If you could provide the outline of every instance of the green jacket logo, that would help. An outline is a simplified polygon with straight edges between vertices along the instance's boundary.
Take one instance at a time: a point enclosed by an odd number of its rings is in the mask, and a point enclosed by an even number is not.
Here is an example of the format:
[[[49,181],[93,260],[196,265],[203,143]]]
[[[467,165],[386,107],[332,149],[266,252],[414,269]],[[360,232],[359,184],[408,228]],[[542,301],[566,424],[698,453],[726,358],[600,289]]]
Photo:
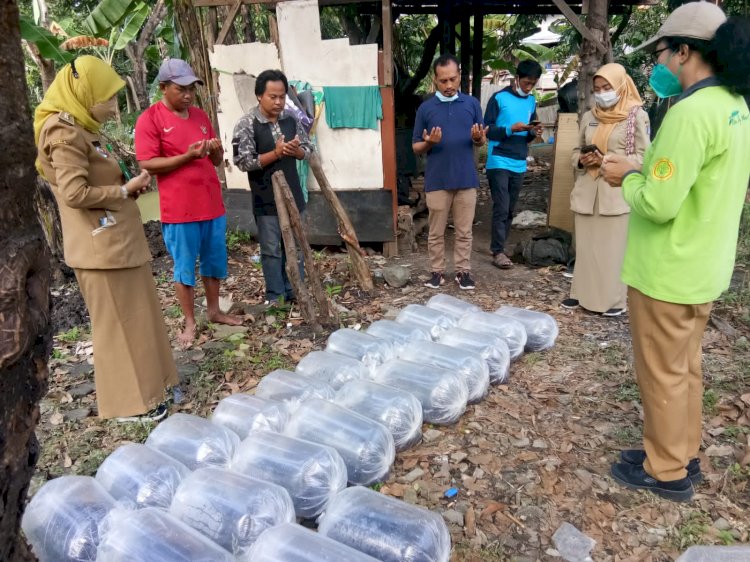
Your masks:
[[[750,114],[742,115],[739,110],[735,110],[730,114],[729,121],[729,126],[735,126],[747,121],[750,120]]]

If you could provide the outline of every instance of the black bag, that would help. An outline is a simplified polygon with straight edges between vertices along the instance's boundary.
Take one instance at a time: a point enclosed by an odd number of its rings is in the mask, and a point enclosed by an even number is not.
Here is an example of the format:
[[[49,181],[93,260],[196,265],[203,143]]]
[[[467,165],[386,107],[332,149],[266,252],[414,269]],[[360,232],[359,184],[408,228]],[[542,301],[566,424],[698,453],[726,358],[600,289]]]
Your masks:
[[[530,266],[535,267],[545,267],[557,264],[568,264],[572,257],[572,237],[570,233],[556,228],[551,228],[540,234],[535,236],[530,240],[519,243],[516,249],[516,254],[522,256],[524,262]]]

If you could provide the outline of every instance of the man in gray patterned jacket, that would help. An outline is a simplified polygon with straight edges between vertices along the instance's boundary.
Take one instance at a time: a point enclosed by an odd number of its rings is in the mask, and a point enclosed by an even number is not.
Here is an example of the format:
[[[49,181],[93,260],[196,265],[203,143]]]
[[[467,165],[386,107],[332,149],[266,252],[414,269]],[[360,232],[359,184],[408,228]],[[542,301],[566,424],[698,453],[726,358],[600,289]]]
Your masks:
[[[308,159],[314,149],[306,132],[297,119],[290,113],[284,110],[288,85],[286,76],[280,70],[265,70],[259,74],[256,80],[255,91],[259,105],[241,118],[235,127],[233,135],[233,161],[238,168],[247,172],[253,196],[253,210],[257,225],[261,252],[261,263],[266,286],[266,305],[293,300],[295,296],[286,272],[286,261],[270,176],[278,170],[283,171],[300,213],[305,211],[305,201],[296,167],[296,160]]]

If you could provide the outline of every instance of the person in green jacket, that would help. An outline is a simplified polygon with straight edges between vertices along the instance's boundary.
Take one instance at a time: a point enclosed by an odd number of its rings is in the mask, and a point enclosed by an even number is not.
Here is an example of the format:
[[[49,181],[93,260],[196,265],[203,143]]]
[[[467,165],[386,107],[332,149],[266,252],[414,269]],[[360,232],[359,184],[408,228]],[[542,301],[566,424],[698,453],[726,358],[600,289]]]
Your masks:
[[[693,485],[703,480],[697,456],[701,442],[703,383],[701,368],[701,342],[713,301],[728,287],[733,272],[740,218],[750,175],[750,111],[743,97],[750,92],[750,21],[726,17],[719,7],[705,1],[684,4],[671,13],[655,36],[639,48],[651,49],[656,64],[650,78],[651,87],[659,98],[673,98],[672,105],[640,167],[617,155],[606,155],[602,168],[603,177],[611,186],[622,186],[622,194],[631,209],[622,279],[627,284],[635,368],[643,406],[643,449],[622,451],[612,468],[613,479],[630,489],[646,489],[673,501],[688,501],[693,495]]]
[[[729,18],[715,5],[705,1],[683,4],[668,17],[655,37],[640,47],[652,50],[656,65],[649,81],[658,97],[674,100],[640,168],[621,156],[607,155],[602,166],[603,177],[611,186],[622,186],[622,195],[631,208],[626,252],[621,276],[628,289],[631,330],[636,373],[643,406],[643,450],[624,450],[610,471],[615,480],[630,489],[646,489],[674,501],[687,501],[694,495],[693,485],[703,480],[698,459],[702,429],[702,400],[701,341],[713,302],[729,285],[734,265],[740,218],[750,175],[750,111],[743,95],[750,93],[750,21]]]

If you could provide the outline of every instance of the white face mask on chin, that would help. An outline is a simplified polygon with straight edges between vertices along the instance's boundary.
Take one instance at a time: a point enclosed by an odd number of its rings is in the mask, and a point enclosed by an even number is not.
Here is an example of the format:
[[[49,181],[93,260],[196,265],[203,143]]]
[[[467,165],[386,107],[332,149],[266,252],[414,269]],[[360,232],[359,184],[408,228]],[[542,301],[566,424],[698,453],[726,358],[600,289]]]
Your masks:
[[[595,93],[594,96],[595,101],[598,106],[606,109],[611,107],[618,103],[620,96],[615,90],[599,93]]]

